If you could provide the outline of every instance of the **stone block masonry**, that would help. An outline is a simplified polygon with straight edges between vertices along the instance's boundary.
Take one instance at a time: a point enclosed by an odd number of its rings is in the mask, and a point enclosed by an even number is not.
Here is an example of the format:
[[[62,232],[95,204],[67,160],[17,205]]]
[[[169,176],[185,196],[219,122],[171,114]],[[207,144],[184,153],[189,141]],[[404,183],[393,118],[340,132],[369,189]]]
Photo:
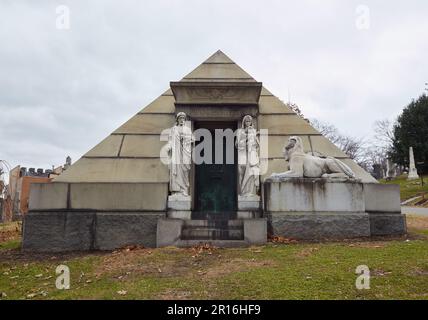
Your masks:
[[[43,212],[30,212],[25,216],[23,228],[23,238],[22,249],[27,251],[50,252],[75,251],[102,250],[110,250],[130,245],[139,245],[147,247],[156,247],[156,231],[158,219],[165,217],[165,213],[153,212],[79,212],[56,211],[47,211]]]
[[[265,181],[264,186],[264,212],[268,219],[269,233],[273,236],[280,236],[298,239],[333,239],[393,235],[401,235],[406,233],[405,216],[401,215],[400,203],[399,186],[384,185],[371,183],[367,184],[352,180],[342,181],[303,178],[299,179],[294,178],[281,181]]]

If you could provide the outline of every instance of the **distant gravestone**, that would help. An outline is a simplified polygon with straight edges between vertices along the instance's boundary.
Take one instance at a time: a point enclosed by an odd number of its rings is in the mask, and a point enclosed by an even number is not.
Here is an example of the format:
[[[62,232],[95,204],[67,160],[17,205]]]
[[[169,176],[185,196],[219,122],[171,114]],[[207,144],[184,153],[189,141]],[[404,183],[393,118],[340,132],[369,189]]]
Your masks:
[[[387,172],[386,176],[388,179],[392,179],[396,177],[397,174],[396,173],[397,166],[390,160],[392,159],[387,159],[387,163],[386,161],[387,167]]]
[[[412,180],[419,179],[419,178],[415,164],[414,156],[412,147],[409,147],[409,167],[408,180]]]
[[[382,165],[380,164],[374,164],[373,167],[373,174],[374,178],[378,180],[383,178],[383,174]]]

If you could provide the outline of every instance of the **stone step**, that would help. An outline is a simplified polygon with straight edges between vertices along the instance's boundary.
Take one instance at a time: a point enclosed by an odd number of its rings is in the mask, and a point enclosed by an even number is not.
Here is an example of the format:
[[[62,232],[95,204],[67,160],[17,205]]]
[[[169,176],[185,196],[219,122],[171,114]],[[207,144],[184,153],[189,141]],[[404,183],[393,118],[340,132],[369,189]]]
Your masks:
[[[192,211],[192,219],[199,220],[232,220],[237,218],[237,213],[236,211],[232,211],[228,212],[229,211],[219,212],[206,212]]]
[[[198,227],[186,227],[182,229],[181,235],[181,239],[192,240],[244,240],[244,231],[242,227],[236,226],[235,227],[223,228]]]
[[[239,227],[243,227],[243,221],[241,220],[185,220],[184,223],[184,227],[207,227],[220,228]]]
[[[251,244],[243,240],[178,240],[175,245],[178,247],[192,247],[201,245],[205,245],[207,244],[214,247],[247,247]]]

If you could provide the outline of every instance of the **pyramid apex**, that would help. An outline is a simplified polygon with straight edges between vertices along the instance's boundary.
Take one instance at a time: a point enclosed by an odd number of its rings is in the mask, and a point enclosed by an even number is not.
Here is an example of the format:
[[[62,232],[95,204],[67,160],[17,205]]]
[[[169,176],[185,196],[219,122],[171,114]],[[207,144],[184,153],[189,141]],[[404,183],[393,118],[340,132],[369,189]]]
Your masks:
[[[236,63],[230,59],[226,54],[219,49],[206,60],[202,63]]]

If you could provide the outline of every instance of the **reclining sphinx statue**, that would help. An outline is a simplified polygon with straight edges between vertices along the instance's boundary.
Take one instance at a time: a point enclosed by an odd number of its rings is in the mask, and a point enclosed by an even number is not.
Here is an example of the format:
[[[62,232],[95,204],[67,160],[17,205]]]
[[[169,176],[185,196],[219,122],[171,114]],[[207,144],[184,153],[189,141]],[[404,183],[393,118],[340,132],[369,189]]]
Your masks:
[[[304,153],[302,139],[297,136],[291,136],[288,141],[288,143],[283,150],[284,156],[286,161],[289,161],[289,171],[281,173],[273,173],[268,179],[303,178],[315,178],[338,179],[355,179],[355,174],[345,163],[333,157],[323,158]]]

